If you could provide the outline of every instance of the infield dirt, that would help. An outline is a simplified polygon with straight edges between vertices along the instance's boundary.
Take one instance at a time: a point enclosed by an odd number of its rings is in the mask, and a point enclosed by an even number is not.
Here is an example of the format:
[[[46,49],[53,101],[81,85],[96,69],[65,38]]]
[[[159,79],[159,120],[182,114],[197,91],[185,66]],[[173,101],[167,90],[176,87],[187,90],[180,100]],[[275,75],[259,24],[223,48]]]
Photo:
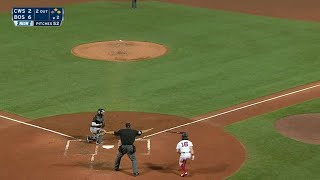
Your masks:
[[[284,118],[279,120],[275,122],[275,128],[283,135],[292,139],[306,143],[311,144],[320,144],[320,113],[316,113],[314,114],[302,114],[290,116]]]
[[[115,145],[115,148],[108,150],[98,146],[97,153],[93,162],[91,162],[91,154],[95,153],[96,145],[83,142],[71,142],[68,148],[67,156],[64,155],[66,146],[67,139],[62,136],[24,125],[20,124],[6,128],[0,128],[0,137],[11,137],[9,138],[2,138],[1,152],[0,175],[1,179],[84,179],[104,179],[108,178],[121,179],[126,179],[131,177],[131,162],[126,156],[122,159],[121,171],[117,172],[113,171],[113,163],[117,150],[118,139],[111,135],[105,135],[104,144],[108,144]],[[238,170],[245,159],[245,149],[237,139],[220,128],[208,125],[204,122],[193,126],[178,129],[189,133],[190,139],[195,143],[196,160],[189,163],[190,177],[197,179],[205,179],[209,177],[216,179],[222,179],[232,174]],[[152,137],[150,155],[145,155],[140,153],[146,153],[146,142],[142,141],[136,141],[137,151],[137,157],[141,175],[138,179],[162,179],[165,177],[171,179],[179,178],[178,154],[175,151],[176,144],[181,138],[180,134],[165,133]],[[168,115],[148,113],[126,112],[107,112],[106,125],[106,130],[117,130],[124,127],[125,122],[130,122],[134,128],[139,130],[146,129],[153,127],[155,129],[146,135],[191,121],[186,118]],[[76,114],[62,115],[44,118],[32,121],[33,124],[83,139],[90,134],[89,127],[91,120],[95,113],[80,113]],[[0,118],[0,127],[8,120]],[[20,173],[15,173],[18,168]]]
[[[116,153],[116,148],[108,150],[98,147],[94,162],[90,160],[95,150],[95,145],[82,142],[74,142],[70,144],[67,156],[64,157],[67,138],[38,129],[20,124],[8,126],[8,120],[0,118],[0,135],[2,141],[0,159],[0,179],[86,179],[90,178],[99,179],[111,178],[122,179],[131,178],[131,166],[128,159],[123,159],[122,170],[118,172],[113,172],[113,160]],[[217,118],[208,118],[206,121],[176,129],[180,131],[187,131],[190,135],[190,139],[195,143],[196,160],[190,163],[190,177],[197,179],[224,179],[237,171],[245,160],[246,156],[244,146],[234,137],[223,130],[223,126],[254,116],[311,99],[320,97],[320,84],[317,82],[265,97],[212,113],[208,115],[230,112]],[[162,133],[151,138],[151,153],[147,156],[138,153],[139,168],[141,173],[140,179],[161,179],[166,178],[175,179],[180,178],[177,162],[178,155],[174,152],[176,144],[180,139],[180,135],[169,133]],[[123,127],[126,121],[132,123],[134,129],[147,129],[153,127],[156,129],[146,135],[183,124],[187,124],[197,119],[206,118],[202,115],[191,120],[186,118],[169,115],[131,112],[107,112],[107,130],[116,130]],[[94,113],[79,113],[42,118],[31,122],[33,124],[83,139],[90,133],[88,128]],[[253,103],[261,102],[274,97],[282,97],[278,99],[247,108],[234,111],[230,111]],[[105,144],[117,145],[117,139],[113,136],[105,136]],[[146,153],[146,143],[137,141],[137,152]],[[16,118],[22,121],[30,121],[21,117],[0,111],[0,114]],[[22,170],[17,174],[16,169]],[[288,96],[281,96],[288,93]],[[291,92],[299,92],[294,94]]]
[[[79,45],[73,48],[71,52],[76,56],[88,59],[99,60],[111,61],[126,62],[130,61],[143,60],[155,58],[163,55],[167,52],[167,48],[164,46],[159,44],[148,42],[131,41],[119,40],[115,40],[117,41],[112,41],[96,42]]]

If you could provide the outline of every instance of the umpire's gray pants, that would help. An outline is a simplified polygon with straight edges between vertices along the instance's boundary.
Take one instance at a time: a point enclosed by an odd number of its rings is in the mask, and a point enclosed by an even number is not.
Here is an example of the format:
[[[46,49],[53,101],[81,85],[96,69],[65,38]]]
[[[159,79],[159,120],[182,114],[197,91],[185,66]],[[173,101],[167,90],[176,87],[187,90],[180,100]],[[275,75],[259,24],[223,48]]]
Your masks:
[[[122,145],[119,149],[119,151],[115,160],[114,168],[115,170],[119,169],[120,164],[121,160],[121,159],[123,156],[123,155],[127,154],[130,159],[132,162],[132,167],[133,173],[138,173],[137,159],[136,158],[133,146],[131,145]]]

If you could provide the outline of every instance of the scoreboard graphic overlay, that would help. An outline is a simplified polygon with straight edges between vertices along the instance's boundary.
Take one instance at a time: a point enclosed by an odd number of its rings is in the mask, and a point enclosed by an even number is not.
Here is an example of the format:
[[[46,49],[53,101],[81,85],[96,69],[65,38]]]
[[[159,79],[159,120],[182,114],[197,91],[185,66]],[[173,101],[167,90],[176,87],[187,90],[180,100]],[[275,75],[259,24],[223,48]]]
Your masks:
[[[61,26],[64,19],[64,9],[61,7],[15,7],[13,8],[12,9],[12,22],[13,20],[15,26]]]

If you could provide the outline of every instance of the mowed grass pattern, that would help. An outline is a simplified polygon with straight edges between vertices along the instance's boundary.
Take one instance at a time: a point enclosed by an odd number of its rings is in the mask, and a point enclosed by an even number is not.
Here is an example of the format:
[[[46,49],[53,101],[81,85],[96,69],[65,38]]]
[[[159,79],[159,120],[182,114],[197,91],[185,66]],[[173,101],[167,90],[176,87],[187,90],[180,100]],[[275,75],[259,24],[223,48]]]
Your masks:
[[[241,170],[229,179],[232,180],[282,180],[292,179],[297,180],[313,180],[320,179],[320,173],[318,169],[320,165],[320,145],[315,145],[307,144],[290,139],[283,136],[274,128],[275,121],[287,116],[299,114],[312,113],[319,113],[320,99],[316,99],[308,102],[286,108],[275,112],[260,116],[228,126],[226,130],[234,135],[245,145],[247,153],[247,159]]]
[[[0,63],[0,109],[33,118],[73,112],[93,111],[100,107],[106,107],[108,111],[139,111],[164,113],[190,117],[232,105],[299,85],[319,80],[320,57],[318,51],[320,44],[320,24],[263,17],[188,7],[157,2],[139,2],[139,8],[135,10],[130,8],[130,3],[101,2],[65,6],[66,15],[62,27],[52,28],[45,27],[39,28],[14,27],[9,14],[0,13],[0,52],[1,56]],[[72,47],[83,43],[118,39],[129,40],[149,41],[166,45],[170,49],[167,55],[152,60],[126,63],[91,61],[75,57],[70,52]]]

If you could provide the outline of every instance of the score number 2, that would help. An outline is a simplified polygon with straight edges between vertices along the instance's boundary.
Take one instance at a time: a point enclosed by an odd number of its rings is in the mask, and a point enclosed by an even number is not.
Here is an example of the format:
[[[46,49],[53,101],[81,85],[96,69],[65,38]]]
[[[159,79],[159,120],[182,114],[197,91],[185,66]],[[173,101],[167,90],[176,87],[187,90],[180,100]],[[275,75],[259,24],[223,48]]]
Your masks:
[[[189,147],[188,142],[183,142],[181,143],[182,147],[188,147],[188,145]]]

